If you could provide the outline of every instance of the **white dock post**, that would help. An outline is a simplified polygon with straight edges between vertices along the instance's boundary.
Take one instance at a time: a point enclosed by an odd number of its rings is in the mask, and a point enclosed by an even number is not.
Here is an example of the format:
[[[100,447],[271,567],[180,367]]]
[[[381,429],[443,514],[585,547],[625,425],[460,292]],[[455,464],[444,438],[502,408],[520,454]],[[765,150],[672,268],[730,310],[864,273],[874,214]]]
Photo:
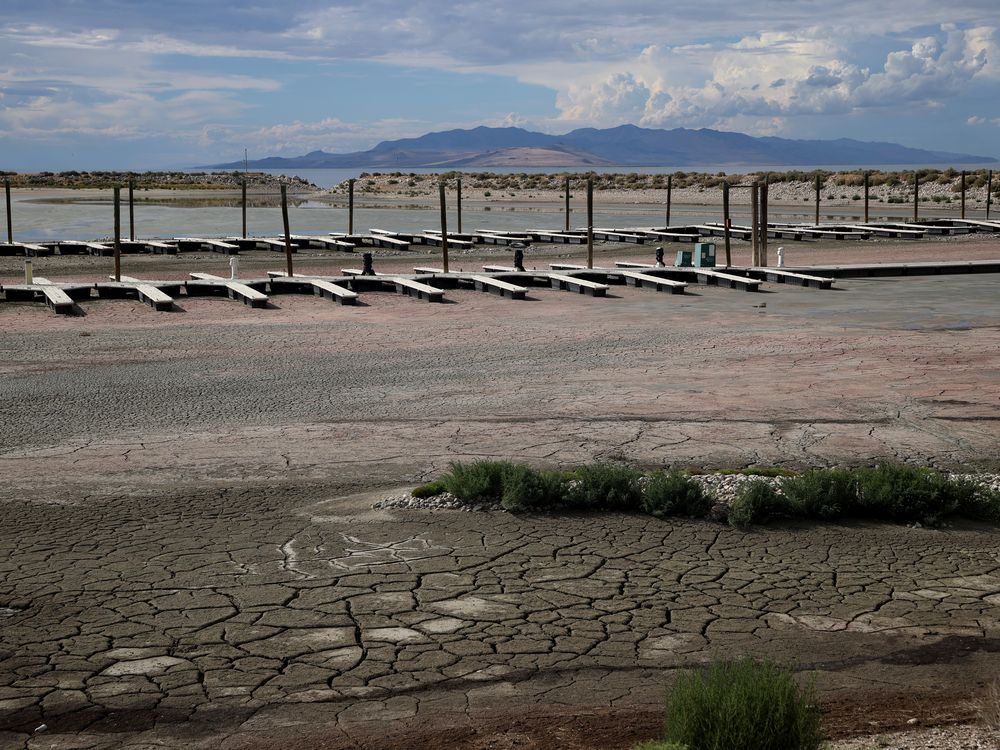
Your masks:
[[[784,267],[784,247],[780,245],[777,249],[777,267],[780,268]]]
[[[238,278],[239,268],[239,260],[238,256],[230,256],[229,262],[231,269],[231,280],[235,280]]]

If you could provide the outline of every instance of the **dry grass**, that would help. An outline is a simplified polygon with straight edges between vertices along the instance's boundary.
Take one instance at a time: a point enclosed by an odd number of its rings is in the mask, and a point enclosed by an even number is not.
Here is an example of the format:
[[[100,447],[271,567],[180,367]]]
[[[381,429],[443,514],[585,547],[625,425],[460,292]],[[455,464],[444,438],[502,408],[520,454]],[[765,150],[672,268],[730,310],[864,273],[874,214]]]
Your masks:
[[[976,708],[978,716],[982,724],[991,729],[1000,731],[1000,679],[997,679],[987,688],[983,696],[980,697],[976,704]]]

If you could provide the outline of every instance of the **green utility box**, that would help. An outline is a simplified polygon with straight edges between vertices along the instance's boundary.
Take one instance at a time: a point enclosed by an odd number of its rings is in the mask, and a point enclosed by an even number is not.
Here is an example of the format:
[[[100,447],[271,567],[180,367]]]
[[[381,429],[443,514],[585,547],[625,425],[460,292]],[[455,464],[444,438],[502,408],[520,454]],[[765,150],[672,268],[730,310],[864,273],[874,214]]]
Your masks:
[[[716,247],[714,243],[696,243],[694,247],[694,255],[691,264],[697,267],[707,267],[711,268],[716,266]]]
[[[675,267],[690,267],[692,264],[692,251],[688,250],[678,250],[676,254]]]

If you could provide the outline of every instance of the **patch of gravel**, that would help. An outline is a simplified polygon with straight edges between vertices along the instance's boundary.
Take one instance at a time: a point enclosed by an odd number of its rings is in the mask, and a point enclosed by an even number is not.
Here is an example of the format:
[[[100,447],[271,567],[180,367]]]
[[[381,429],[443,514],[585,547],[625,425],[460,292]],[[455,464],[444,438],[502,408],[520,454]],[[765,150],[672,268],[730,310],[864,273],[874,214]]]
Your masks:
[[[834,742],[829,745],[829,750],[866,750],[875,749],[896,750],[998,750],[1000,746],[1000,732],[983,726],[971,725],[952,726],[917,729],[896,733],[872,735]]]
[[[374,509],[447,510],[457,510],[475,512],[504,511],[498,502],[465,503],[450,493],[445,492],[438,495],[426,498],[417,498],[408,493],[386,497],[373,504]],[[706,492],[714,496],[719,506],[730,506],[743,486],[754,481],[764,482],[780,493],[783,477],[769,477],[746,474],[705,474],[691,476],[692,480],[701,485]],[[991,490],[1000,491],[1000,474],[980,473],[982,474],[949,474],[949,478],[967,480]],[[719,512],[724,512],[724,508],[719,507]]]
[[[446,492],[426,498],[417,498],[409,493],[385,497],[373,504],[373,508],[378,509],[447,510],[457,510],[473,512],[492,511],[504,511],[498,502],[465,503],[450,493]]]
[[[728,506],[735,500],[739,492],[745,485],[755,481],[760,481],[769,485],[779,492],[781,491],[781,477],[766,477],[743,474],[705,474],[703,475],[693,475],[691,479],[702,486],[705,491],[715,496],[717,501]]]
[[[1000,491],[1000,474],[981,473],[979,474],[948,474],[949,478],[959,480],[967,480],[984,488],[996,491]]]

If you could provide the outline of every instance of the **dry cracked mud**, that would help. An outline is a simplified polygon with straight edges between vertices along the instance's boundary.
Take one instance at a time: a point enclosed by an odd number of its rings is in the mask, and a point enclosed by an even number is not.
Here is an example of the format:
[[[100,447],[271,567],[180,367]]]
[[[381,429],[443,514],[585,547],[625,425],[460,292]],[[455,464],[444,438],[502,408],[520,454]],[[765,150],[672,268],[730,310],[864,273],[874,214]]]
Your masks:
[[[165,315],[124,300],[87,303],[85,317],[58,319],[39,306],[0,304],[0,748],[265,747],[625,747],[658,731],[663,692],[675,672],[720,655],[754,654],[788,661],[817,680],[832,735],[844,736],[870,729],[969,719],[968,699],[1000,670],[1000,533],[971,523],[936,530],[870,524],[778,525],[745,533],[707,522],[657,520],[641,516],[375,511],[370,504],[383,494],[433,475],[454,459],[501,456],[563,466],[600,459],[622,459],[649,466],[806,465],[900,458],[950,468],[995,469],[1000,461],[1000,309],[994,276],[848,280],[829,292],[773,285],[761,296],[704,286],[683,297],[619,288],[606,300],[541,290],[522,303],[461,291],[440,307],[384,294],[365,295],[366,306],[351,310],[308,297],[277,297],[271,309],[250,310],[224,299],[183,300],[184,311]]]

